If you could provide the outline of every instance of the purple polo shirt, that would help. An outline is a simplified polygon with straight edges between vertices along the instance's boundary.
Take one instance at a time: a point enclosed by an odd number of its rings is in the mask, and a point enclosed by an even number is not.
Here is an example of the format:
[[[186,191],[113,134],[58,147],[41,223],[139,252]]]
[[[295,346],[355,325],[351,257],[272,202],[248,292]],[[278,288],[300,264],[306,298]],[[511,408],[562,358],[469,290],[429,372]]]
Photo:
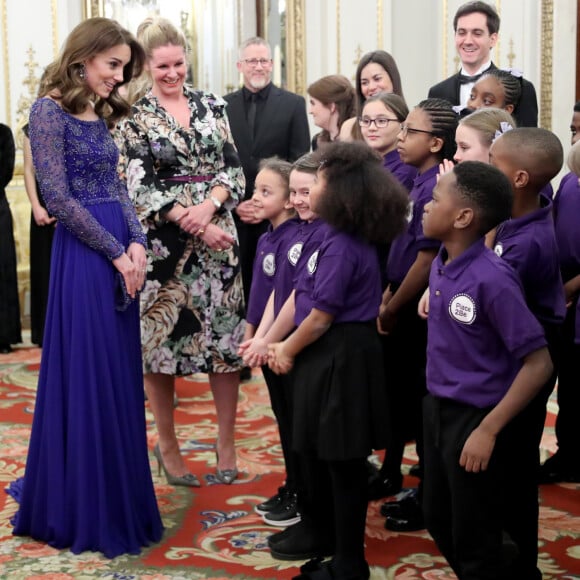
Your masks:
[[[260,322],[269,297],[274,287],[275,280],[285,259],[288,241],[293,239],[300,224],[300,220],[293,218],[287,220],[274,229],[271,224],[265,233],[261,235],[258,241],[253,267],[253,274],[246,319],[248,323],[257,326]]]
[[[548,182],[548,184],[540,191],[540,195],[544,196],[551,200],[554,198],[554,191],[552,186],[550,182]]]
[[[520,276],[529,308],[543,325],[563,322],[566,310],[562,279],[559,267],[559,257],[552,212],[552,203],[550,199],[540,195],[541,207],[537,210],[519,218],[510,219],[498,226],[494,244],[494,252],[509,263]]]
[[[554,217],[556,237],[558,245],[560,261],[560,269],[564,284],[580,274],[580,227],[578,227],[578,220],[580,216],[580,188],[578,176],[571,172],[562,178],[554,200]],[[575,328],[575,342],[580,345],[580,299],[576,305]]]
[[[427,388],[431,394],[482,408],[495,405],[503,398],[521,367],[523,358],[546,345],[543,329],[526,305],[520,281],[511,267],[486,247],[483,239],[477,241],[460,256],[445,265],[447,253],[443,247],[432,265],[429,283],[430,292],[427,352]]]
[[[326,234],[328,226],[324,221],[318,218],[310,222],[299,221],[299,225],[294,231],[294,235],[286,241],[284,249],[284,256],[283,260],[279,262],[279,269],[274,281],[274,315],[277,316],[295,286],[296,273],[301,267],[305,267],[305,261],[300,260],[302,255],[306,255],[310,256],[320,245]]]
[[[417,175],[417,168],[413,166],[404,163],[401,159],[398,151],[396,149],[386,154],[383,158],[383,166],[390,171],[397,180],[409,191],[413,188],[414,181]]]
[[[381,279],[377,249],[360,238],[329,227],[327,234],[317,250],[307,259],[306,268],[301,269],[297,280],[295,304],[296,304],[295,321],[297,326],[303,321],[313,308],[334,315],[334,323],[368,321],[376,318],[381,300]]]
[[[559,254],[561,273],[564,283],[580,274],[580,229],[579,225],[580,213],[580,188],[578,176],[573,173],[568,173],[561,181],[553,203],[555,231]]]
[[[439,167],[435,166],[416,177],[413,187],[409,195],[411,204],[409,212],[407,229],[395,239],[391,245],[388,256],[386,273],[387,279],[390,283],[400,284],[403,280],[416,259],[419,251],[439,248],[441,242],[424,236],[422,222],[423,208],[432,198],[432,191],[436,184]]]

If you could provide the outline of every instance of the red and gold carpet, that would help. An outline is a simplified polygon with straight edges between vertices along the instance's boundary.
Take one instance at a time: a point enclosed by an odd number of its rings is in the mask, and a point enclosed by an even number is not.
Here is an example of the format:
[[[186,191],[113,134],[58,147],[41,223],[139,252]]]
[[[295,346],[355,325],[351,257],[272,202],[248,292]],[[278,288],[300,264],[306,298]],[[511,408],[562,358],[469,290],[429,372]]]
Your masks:
[[[296,572],[297,563],[271,559],[266,543],[267,536],[273,532],[253,511],[254,506],[275,492],[283,478],[283,467],[276,427],[269,408],[267,392],[259,373],[241,387],[237,427],[238,465],[243,474],[231,487],[217,483],[213,474],[215,467],[214,445],[216,428],[211,397],[205,375],[178,381],[179,406],[176,410],[179,438],[191,469],[203,481],[200,489],[175,488],[168,485],[152,463],[157,495],[166,530],[163,541],[137,556],[127,556],[109,560],[94,552],[75,556],[69,552],[56,550],[29,539],[12,537],[9,521],[17,506],[6,494],[0,494],[0,578],[15,580],[64,580],[97,578],[123,580],[237,579],[242,580],[291,578]],[[41,350],[34,348],[20,348],[10,355],[0,355],[0,472],[2,487],[23,473],[34,401]],[[372,502],[369,507],[367,526],[367,557],[372,569],[371,579],[415,579],[450,580],[455,578],[426,532],[394,533],[385,530],[379,512],[380,502]],[[540,566],[546,579],[580,579],[580,484],[543,486],[540,529]],[[551,410],[544,436],[543,449],[554,451],[553,416],[556,404],[551,402]],[[154,445],[156,437],[149,414],[149,447]],[[413,448],[408,446],[405,462],[413,463]],[[417,479],[406,476],[405,484],[415,486]]]

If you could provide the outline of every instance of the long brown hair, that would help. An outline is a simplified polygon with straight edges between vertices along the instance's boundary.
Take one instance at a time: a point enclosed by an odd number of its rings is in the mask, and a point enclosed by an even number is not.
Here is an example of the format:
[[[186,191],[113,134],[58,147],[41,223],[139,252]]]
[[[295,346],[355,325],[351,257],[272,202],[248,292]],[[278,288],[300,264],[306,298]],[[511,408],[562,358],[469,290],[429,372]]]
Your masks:
[[[349,79],[342,75],[329,75],[321,78],[314,82],[308,87],[307,91],[309,95],[318,100],[327,107],[334,103],[338,112],[338,128],[339,132],[344,121],[354,116],[355,102],[355,94],[354,89]],[[327,130],[323,129],[318,138],[319,141],[330,141],[330,136]]]
[[[390,78],[393,86],[393,93],[404,99],[401,79],[398,67],[394,58],[391,54],[383,50],[376,50],[367,53],[362,56],[358,64],[355,77],[356,79],[356,116],[360,118],[365,101],[365,98],[362,93],[361,78],[362,70],[371,63],[375,63],[381,66],[386,72]],[[352,135],[355,140],[363,140],[361,131],[358,123],[354,123],[352,130]]]
[[[81,114],[93,98],[93,93],[82,76],[84,62],[119,45],[128,45],[131,51],[131,58],[123,70],[123,81],[115,85],[107,100],[97,97],[95,101],[95,112],[106,119],[107,124],[111,127],[129,112],[129,105],[119,93],[119,87],[141,73],[145,59],[144,51],[133,35],[117,22],[108,18],[96,17],[84,21],[75,27],[69,35],[59,56],[47,69],[45,92],[57,100],[65,111],[71,114]]]

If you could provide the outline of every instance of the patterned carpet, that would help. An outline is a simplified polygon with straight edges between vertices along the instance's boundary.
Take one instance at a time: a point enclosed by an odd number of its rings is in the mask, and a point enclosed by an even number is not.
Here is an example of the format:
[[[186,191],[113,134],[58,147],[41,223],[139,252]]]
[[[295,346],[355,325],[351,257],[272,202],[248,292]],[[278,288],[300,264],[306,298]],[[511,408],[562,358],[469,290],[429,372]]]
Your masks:
[[[282,481],[283,469],[276,427],[269,410],[267,392],[259,374],[255,372],[253,379],[241,387],[237,428],[238,466],[244,473],[231,487],[217,483],[213,474],[215,467],[214,443],[216,434],[213,406],[206,377],[202,375],[178,382],[179,405],[176,411],[180,441],[190,467],[202,480],[202,488],[194,490],[171,487],[159,476],[151,454],[156,490],[166,530],[162,543],[146,550],[139,556],[129,556],[108,560],[98,554],[90,553],[74,556],[69,552],[56,550],[26,538],[13,538],[9,521],[17,507],[12,499],[0,493],[0,578],[15,580],[59,580],[99,578],[126,580],[238,579],[242,580],[291,578],[296,572],[296,563],[276,561],[270,557],[265,538],[273,531],[254,513],[253,506],[271,495]],[[10,355],[0,355],[0,475],[3,487],[23,473],[41,351],[36,348],[20,348]],[[372,580],[402,579],[450,580],[455,578],[426,532],[394,533],[385,530],[379,512],[380,502],[372,502],[369,507],[367,526],[367,558],[372,567]],[[580,579],[580,485],[568,484],[542,487],[540,565],[546,579]],[[556,404],[552,402],[543,442],[544,453],[554,448],[553,419]],[[406,470],[414,461],[414,449],[409,445],[406,455]],[[152,450],[156,437],[149,413],[149,443]],[[405,476],[405,485],[414,486],[418,480]]]

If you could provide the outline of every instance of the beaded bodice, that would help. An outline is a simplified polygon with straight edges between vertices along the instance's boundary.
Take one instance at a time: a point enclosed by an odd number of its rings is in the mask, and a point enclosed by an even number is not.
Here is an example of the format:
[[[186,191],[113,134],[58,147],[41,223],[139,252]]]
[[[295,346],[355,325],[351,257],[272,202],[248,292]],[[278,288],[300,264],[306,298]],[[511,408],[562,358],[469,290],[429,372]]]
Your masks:
[[[42,195],[51,214],[82,241],[112,259],[121,255],[125,249],[122,243],[103,227],[86,207],[94,204],[116,202],[120,203],[129,229],[130,242],[146,243],[133,206],[117,173],[118,151],[103,119],[92,121],[82,120],[67,113],[53,100],[44,97],[33,104],[30,116],[30,139],[36,173]]]

